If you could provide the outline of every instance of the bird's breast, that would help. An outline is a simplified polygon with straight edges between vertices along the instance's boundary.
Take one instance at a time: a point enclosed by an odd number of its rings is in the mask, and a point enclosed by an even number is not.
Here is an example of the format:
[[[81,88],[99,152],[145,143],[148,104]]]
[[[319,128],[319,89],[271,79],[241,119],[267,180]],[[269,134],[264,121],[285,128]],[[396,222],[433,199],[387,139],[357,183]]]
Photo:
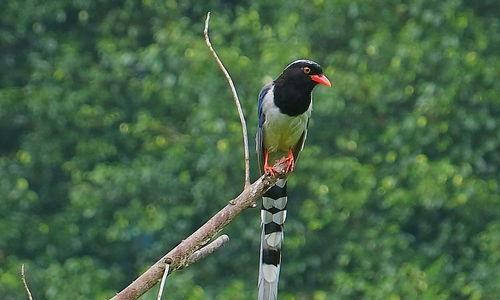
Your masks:
[[[307,126],[307,122],[310,115],[310,109],[298,116],[289,116],[280,112],[278,107],[268,108],[263,126],[264,132],[264,145],[269,152],[287,152],[288,150],[296,145]]]

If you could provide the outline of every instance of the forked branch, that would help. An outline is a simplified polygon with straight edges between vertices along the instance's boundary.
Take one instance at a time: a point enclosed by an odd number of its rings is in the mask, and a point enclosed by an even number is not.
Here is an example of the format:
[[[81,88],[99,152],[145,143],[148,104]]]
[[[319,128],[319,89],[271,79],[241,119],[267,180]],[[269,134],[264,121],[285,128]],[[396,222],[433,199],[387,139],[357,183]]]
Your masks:
[[[245,188],[237,197],[213,216],[209,220],[193,233],[160,259],[128,286],[112,298],[112,300],[127,300],[136,299],[154,286],[161,278],[177,270],[181,269],[198,260],[208,255],[220,247],[227,239],[223,236],[208,244],[218,232],[219,232],[246,208],[253,206],[256,201],[261,198],[262,194],[274,185],[278,179],[286,175],[286,167],[283,161],[277,162],[274,167],[277,172],[275,176],[267,175],[262,175],[258,180],[251,184],[249,176],[249,157],[247,132],[246,123],[236,91],[232,79],[214,50],[210,42],[208,34],[208,28],[210,13],[208,13],[205,23],[205,40],[214,57],[227,79],[231,88],[241,121],[245,151]],[[168,272],[166,270],[168,264]]]

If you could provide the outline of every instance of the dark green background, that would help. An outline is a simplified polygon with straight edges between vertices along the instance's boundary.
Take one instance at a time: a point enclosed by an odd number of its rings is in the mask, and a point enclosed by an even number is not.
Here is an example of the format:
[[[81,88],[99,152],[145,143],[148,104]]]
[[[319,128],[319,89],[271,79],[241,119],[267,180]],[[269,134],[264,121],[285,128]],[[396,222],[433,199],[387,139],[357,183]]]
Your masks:
[[[36,299],[102,299],[112,296],[236,195],[242,188],[243,168],[239,120],[227,84],[204,44],[202,32],[205,13],[212,10],[212,40],[236,82],[249,125],[253,151],[258,90],[295,58],[311,58],[321,63],[334,88],[317,88],[309,137],[298,167],[289,184],[290,194],[279,299],[447,299],[496,300],[500,294],[500,28],[498,0],[388,1],[337,0],[287,1],[103,1],[71,1],[5,0],[0,3],[0,293],[2,299],[25,299],[19,275],[21,263],[26,263],[30,285]],[[203,261],[170,277],[166,289],[167,299],[255,299],[258,272],[259,210],[247,210],[224,230],[232,239],[225,247]],[[156,299],[156,287],[143,299]],[[258,175],[253,164],[253,179]]]

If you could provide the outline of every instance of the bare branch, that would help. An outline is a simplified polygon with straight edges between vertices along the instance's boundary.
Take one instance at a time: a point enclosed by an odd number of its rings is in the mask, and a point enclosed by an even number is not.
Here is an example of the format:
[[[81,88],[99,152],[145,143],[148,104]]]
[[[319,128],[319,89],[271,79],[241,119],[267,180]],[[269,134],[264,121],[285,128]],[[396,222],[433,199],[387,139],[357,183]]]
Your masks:
[[[242,127],[245,155],[245,188],[237,197],[213,216],[209,220],[193,233],[160,259],[128,286],[112,298],[112,300],[127,300],[136,299],[146,292],[158,282],[162,276],[164,277],[168,275],[165,271],[165,263],[168,263],[170,272],[181,269],[194,262],[208,255],[220,247],[228,239],[223,236],[203,248],[209,241],[246,208],[253,206],[256,201],[270,188],[275,184],[278,179],[286,175],[286,166],[284,160],[279,161],[274,165],[274,169],[278,172],[273,176],[264,174],[254,183],[250,184],[249,167],[248,140],[246,123],[236,91],[232,79],[213,48],[210,42],[208,34],[208,27],[210,16],[208,12],[205,24],[204,34],[206,43],[224,74],[231,88],[238,111]]]
[[[166,262],[165,263],[165,267],[161,281],[157,298],[157,300],[161,300],[163,291],[164,290],[164,286],[167,276],[169,272],[169,268],[170,264]]]
[[[209,241],[238,215],[244,210],[249,207],[261,197],[264,192],[274,185],[279,178],[286,175],[285,170],[286,167],[284,161],[279,161],[274,167],[278,172],[277,176],[263,175],[246,189],[231,202],[234,204],[228,204],[223,208],[192,234],[184,240],[147,270],[127,287],[115,296],[112,300],[125,300],[136,299],[146,292],[159,281],[163,274],[165,262],[170,258],[170,272],[183,268],[187,265],[192,254],[199,249]]]
[[[221,247],[227,242],[229,241],[229,236],[227,235],[221,235],[213,241],[204,247],[199,250],[195,251],[188,259],[186,266],[190,265],[203,258],[214,252],[216,250]]]
[[[246,121],[244,116],[239,98],[235,87],[231,77],[224,65],[218,56],[212,45],[210,41],[208,30],[210,17],[210,12],[208,12],[206,17],[204,31],[205,41],[212,54],[216,61],[218,65],[224,74],[230,86],[233,96],[238,112],[242,128],[243,141],[244,147],[245,173],[245,181],[244,188],[246,189],[250,184],[250,177],[249,154],[248,137],[247,130]]]
[[[22,264],[21,269],[21,278],[25,289],[28,295],[28,299],[31,300],[33,300],[33,298],[28,286],[26,279],[25,273],[25,269],[24,264]]]

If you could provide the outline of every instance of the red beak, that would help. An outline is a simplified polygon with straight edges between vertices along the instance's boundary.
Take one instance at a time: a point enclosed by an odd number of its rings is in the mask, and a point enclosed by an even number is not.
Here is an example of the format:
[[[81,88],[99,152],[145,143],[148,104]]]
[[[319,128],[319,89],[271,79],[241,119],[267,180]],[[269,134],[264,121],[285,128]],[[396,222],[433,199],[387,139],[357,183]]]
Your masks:
[[[324,85],[330,87],[332,85],[328,78],[322,74],[318,75],[310,75],[311,80],[319,84]]]

